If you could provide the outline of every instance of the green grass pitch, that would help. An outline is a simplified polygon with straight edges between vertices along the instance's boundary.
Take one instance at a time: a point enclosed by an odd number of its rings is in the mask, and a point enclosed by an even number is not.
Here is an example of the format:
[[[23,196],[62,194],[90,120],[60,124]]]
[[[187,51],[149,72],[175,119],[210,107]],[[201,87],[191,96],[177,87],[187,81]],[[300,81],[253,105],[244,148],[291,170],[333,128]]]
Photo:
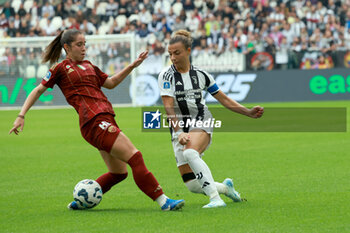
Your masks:
[[[133,180],[130,169],[128,178],[105,195],[100,205],[93,209],[85,211],[67,211],[66,206],[72,199],[72,191],[75,184],[85,178],[95,179],[107,170],[97,150],[84,141],[80,134],[77,115],[73,109],[43,110],[32,110],[27,114],[24,132],[19,136],[7,134],[18,111],[0,111],[0,160],[1,174],[0,185],[1,189],[0,206],[0,232],[151,232],[346,232],[350,232],[350,141],[349,126],[346,133],[214,133],[213,143],[204,157],[212,171],[216,181],[223,181],[227,176],[234,179],[236,188],[249,202],[235,203],[224,197],[228,207],[219,209],[201,209],[209,200],[203,195],[189,193],[177,171],[168,133],[150,133],[140,132],[141,108],[118,108],[116,118],[119,125],[143,154],[146,164],[159,181],[167,195],[173,198],[184,198],[186,202],[185,207],[180,212],[162,212],[159,207],[138,189]],[[335,102],[281,103],[260,104],[264,106],[283,107],[347,107],[348,111],[347,125],[349,118],[350,101],[337,101]]]

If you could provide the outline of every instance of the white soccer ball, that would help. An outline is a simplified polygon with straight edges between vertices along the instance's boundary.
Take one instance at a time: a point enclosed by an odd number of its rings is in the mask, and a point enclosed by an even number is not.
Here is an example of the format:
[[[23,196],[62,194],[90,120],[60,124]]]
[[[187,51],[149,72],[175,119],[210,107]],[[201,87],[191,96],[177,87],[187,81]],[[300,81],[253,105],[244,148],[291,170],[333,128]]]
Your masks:
[[[73,197],[74,199],[77,203],[80,209],[88,208],[92,208],[96,206],[101,202],[102,198],[102,190],[100,185],[94,180],[89,179],[85,179],[79,182],[78,182],[73,191]]]

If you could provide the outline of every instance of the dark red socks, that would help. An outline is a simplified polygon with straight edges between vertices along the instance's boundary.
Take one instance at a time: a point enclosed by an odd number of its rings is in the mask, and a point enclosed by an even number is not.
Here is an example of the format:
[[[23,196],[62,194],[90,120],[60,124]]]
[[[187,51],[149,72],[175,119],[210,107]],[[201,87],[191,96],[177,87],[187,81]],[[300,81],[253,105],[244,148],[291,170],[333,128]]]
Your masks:
[[[153,200],[157,199],[159,196],[163,194],[162,188],[161,187],[156,179],[150,171],[146,168],[141,152],[138,151],[131,157],[127,163],[129,164],[132,170],[133,175],[135,182],[140,189],[148,196]]]
[[[102,192],[105,193],[111,189],[111,187],[118,183],[122,181],[127,177],[128,173],[120,174],[116,174],[109,172],[100,176],[100,177],[96,179],[96,182],[99,183],[102,189]]]

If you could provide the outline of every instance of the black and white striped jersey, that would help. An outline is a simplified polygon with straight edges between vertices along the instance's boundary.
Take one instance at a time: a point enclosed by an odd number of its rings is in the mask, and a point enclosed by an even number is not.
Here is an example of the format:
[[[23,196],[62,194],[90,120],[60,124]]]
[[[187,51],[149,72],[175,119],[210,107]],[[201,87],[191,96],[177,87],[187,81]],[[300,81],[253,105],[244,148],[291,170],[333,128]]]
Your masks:
[[[169,96],[175,98],[174,105],[175,113],[184,116],[189,116],[193,119],[200,120],[204,120],[206,117],[206,113],[210,113],[205,103],[205,99],[203,97],[203,91],[207,91],[214,96],[219,90],[219,89],[213,77],[205,71],[196,67],[191,66],[189,71],[186,73],[181,73],[177,71],[175,67],[172,65],[168,67],[161,72],[158,77],[158,82],[161,96]]]

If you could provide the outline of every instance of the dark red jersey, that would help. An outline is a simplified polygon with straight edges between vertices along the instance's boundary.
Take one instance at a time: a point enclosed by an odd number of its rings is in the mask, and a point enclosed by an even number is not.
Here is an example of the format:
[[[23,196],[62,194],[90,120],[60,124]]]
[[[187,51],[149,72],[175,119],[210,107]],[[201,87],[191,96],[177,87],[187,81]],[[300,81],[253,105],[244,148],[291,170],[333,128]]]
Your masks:
[[[48,72],[41,82],[45,87],[53,88],[56,83],[60,88],[68,103],[73,106],[79,115],[80,128],[91,119],[99,113],[109,113],[115,115],[111,104],[100,88],[108,77],[109,76],[88,61],[86,60],[80,62],[74,62],[70,59],[66,59],[61,62],[56,64],[50,68]]]

